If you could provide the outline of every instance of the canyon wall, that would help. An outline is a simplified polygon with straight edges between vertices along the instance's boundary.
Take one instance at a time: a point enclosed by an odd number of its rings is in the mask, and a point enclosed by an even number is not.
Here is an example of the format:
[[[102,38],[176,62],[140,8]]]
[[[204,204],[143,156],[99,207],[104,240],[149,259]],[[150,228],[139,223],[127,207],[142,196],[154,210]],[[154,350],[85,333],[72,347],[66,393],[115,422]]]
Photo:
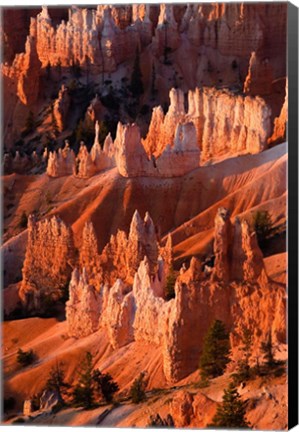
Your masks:
[[[160,346],[163,354],[163,368],[165,376],[169,382],[176,382],[197,369],[204,336],[213,320],[218,319],[222,320],[230,332],[231,343],[233,348],[239,345],[244,326],[248,327],[253,336],[253,353],[258,354],[261,342],[265,340],[270,330],[275,346],[286,342],[285,325],[285,288],[268,279],[263,262],[263,257],[257,243],[255,233],[251,231],[247,222],[236,219],[232,224],[229,212],[221,207],[216,215],[214,244],[215,262],[211,269],[203,269],[203,265],[197,258],[192,258],[188,270],[183,266],[175,282],[175,298],[166,302],[164,292],[168,267],[161,256],[154,271],[149,256],[137,260],[134,269],[134,281],[128,284],[118,278],[111,289],[107,283],[101,285],[101,289],[96,294],[99,306],[96,318],[98,328],[105,328],[111,345],[116,349],[135,340]],[[68,320],[69,334],[78,337],[86,332],[77,329],[72,320]],[[137,227],[143,224],[142,220],[135,215],[131,226]],[[80,311],[81,306],[72,305],[74,317]],[[79,288],[82,284],[79,276],[73,277]],[[85,331],[89,334],[93,331],[88,324]],[[169,244],[167,250],[165,255],[169,255]],[[133,253],[137,259],[138,250]],[[73,281],[70,288],[74,292]]]

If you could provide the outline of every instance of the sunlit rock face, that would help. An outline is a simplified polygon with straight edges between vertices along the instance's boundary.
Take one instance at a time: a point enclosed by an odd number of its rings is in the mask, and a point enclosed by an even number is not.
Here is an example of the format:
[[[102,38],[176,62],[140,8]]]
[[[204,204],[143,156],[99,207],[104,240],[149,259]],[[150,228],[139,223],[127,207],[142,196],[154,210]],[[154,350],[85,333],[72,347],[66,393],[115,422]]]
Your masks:
[[[84,268],[81,275],[76,268],[72,273],[72,277],[69,286],[69,299],[66,305],[66,318],[68,326],[68,335],[72,337],[81,338],[93,333],[99,329],[99,321],[101,309],[101,298],[99,294],[89,282],[87,273]]]
[[[268,142],[269,144],[273,144],[285,141],[286,139],[287,124],[288,118],[288,82],[286,82],[286,93],[284,102],[280,112],[279,116],[274,119],[274,124],[273,133],[271,137],[269,138]]]
[[[246,152],[251,153],[258,153],[267,147],[267,141],[271,132],[271,109],[262,98],[238,96],[229,92],[212,88],[197,89],[188,92],[188,112],[185,114],[184,103],[184,96],[181,91],[172,89],[170,93],[170,107],[164,118],[162,108],[154,108],[148,134],[143,142],[146,152],[159,156],[166,148],[174,143],[178,123],[183,124],[187,122],[193,123],[197,136],[197,146],[201,149],[203,160],[223,155]],[[193,145],[193,150],[197,149]]]
[[[33,215],[28,218],[28,238],[25,259],[22,271],[23,278],[20,290],[20,296],[26,309],[29,310],[44,310],[51,300],[55,301],[63,295],[70,278],[75,261],[75,251],[72,232],[59,218],[55,217],[37,222]]]
[[[49,177],[59,177],[73,174],[75,171],[75,156],[74,152],[70,147],[67,141],[63,149],[60,148],[58,151],[50,152],[48,158],[46,171]]]
[[[70,105],[70,98],[68,90],[63,84],[58,94],[58,98],[55,101],[53,107],[53,115],[58,129],[61,133],[65,128],[66,126],[67,116],[69,111]]]

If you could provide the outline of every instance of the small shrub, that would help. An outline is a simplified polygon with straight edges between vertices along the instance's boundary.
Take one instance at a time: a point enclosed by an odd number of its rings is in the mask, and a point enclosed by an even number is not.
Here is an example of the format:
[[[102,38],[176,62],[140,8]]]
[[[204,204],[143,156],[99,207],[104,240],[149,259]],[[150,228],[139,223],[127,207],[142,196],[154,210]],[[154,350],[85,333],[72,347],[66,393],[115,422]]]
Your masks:
[[[201,370],[201,376],[203,380],[210,378],[214,378],[218,376],[222,375],[226,367],[227,363],[229,363],[230,347],[229,334],[226,330],[225,326],[223,322],[219,320],[215,320],[210,327],[204,339],[202,355],[201,354],[199,366]]]
[[[272,235],[273,235],[275,231],[273,227],[273,223],[271,219],[271,217],[268,211],[258,211],[253,215],[252,222],[253,228],[256,233],[259,246],[262,250],[265,245],[266,240]]]
[[[37,358],[36,355],[32,349],[28,351],[23,351],[20,347],[18,350],[17,357],[17,361],[20,365],[24,367],[29,365],[35,362]]]
[[[27,228],[28,220],[28,218],[25,211],[23,211],[23,212],[20,219],[19,223],[19,227],[24,229]]]
[[[165,293],[165,297],[167,301],[173,299],[171,298],[175,298],[175,288],[174,290],[176,280],[176,276],[174,271],[172,267],[171,267],[168,275],[166,280]]]
[[[96,388],[96,390],[102,397],[107,403],[111,403],[113,400],[114,393],[116,393],[119,389],[119,387],[117,383],[113,381],[112,376],[108,373],[104,374],[99,370],[95,370],[93,373],[92,378]]]
[[[145,387],[146,389],[145,375],[144,371],[140,373],[139,377],[135,379],[130,389],[130,396],[134,404],[138,404],[145,400],[146,398]]]
[[[12,397],[8,397],[10,398],[4,398],[3,404],[4,412],[7,412],[13,409],[14,409],[14,408],[16,404],[16,400]]]
[[[19,417],[13,421],[12,424],[21,424],[25,423],[25,419],[21,417]]]

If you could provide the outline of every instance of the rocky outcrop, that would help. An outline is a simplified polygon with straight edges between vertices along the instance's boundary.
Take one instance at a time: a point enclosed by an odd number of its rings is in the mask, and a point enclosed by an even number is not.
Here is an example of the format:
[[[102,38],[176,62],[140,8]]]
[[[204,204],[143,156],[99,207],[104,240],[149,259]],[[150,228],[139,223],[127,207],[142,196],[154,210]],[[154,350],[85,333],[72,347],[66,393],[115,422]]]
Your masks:
[[[258,245],[255,232],[252,232],[246,220],[240,221],[237,217],[233,225],[230,220],[230,212],[224,208],[219,208],[215,220],[215,225],[214,248],[215,259],[213,271],[213,278],[225,282],[233,280],[252,282],[257,281],[262,274],[265,274],[263,259],[263,255]]]
[[[213,88],[196,89],[188,92],[188,113],[185,112],[184,103],[184,95],[182,91],[172,89],[170,93],[170,107],[164,118],[160,107],[154,110],[148,134],[144,141],[144,148],[156,156],[162,153],[168,145],[173,145],[177,131],[178,124],[189,122],[193,123],[196,129],[197,137],[197,145],[202,151],[202,159],[208,159],[223,155],[242,153],[257,153],[265,149],[271,132],[271,109],[262,98],[258,98],[238,96],[230,92]]]
[[[62,132],[65,129],[67,116],[70,106],[70,97],[68,91],[68,89],[63,84],[58,94],[58,98],[55,101],[53,107],[53,115],[57,125],[58,131]]]
[[[175,298],[165,301],[166,276],[172,264],[172,248],[170,234],[165,246],[158,248],[154,225],[148,214],[142,219],[137,211],[133,216],[128,237],[121,231],[114,235],[99,256],[95,234],[90,222],[85,226],[79,264],[89,266],[87,271],[83,268],[81,277],[78,272],[74,272],[70,286],[70,299],[67,305],[67,317],[70,334],[76,337],[86,336],[100,328],[105,330],[111,345],[115,349],[134,341],[141,341],[161,347],[163,359],[163,371],[168,382],[175,382],[197,370],[204,337],[213,320],[218,319],[224,322],[230,332],[232,348],[239,346],[244,326],[248,327],[253,336],[253,352],[258,353],[260,344],[271,330],[274,344],[285,343],[285,307],[286,295],[283,287],[269,280],[265,272],[262,254],[258,246],[255,234],[246,221],[237,219],[232,224],[229,211],[224,208],[220,208],[215,218],[214,265],[210,272],[203,271],[203,264],[193,256],[188,269],[184,266],[179,273],[175,283]],[[192,401],[180,402],[184,408],[179,419],[182,424],[191,424],[196,416]],[[96,283],[92,285],[87,276],[88,271]],[[159,251],[164,258],[158,258]]]
[[[17,55],[11,68],[16,71],[17,77],[17,94],[21,102],[25,105],[30,105],[37,101],[39,89],[39,77],[41,65],[37,52],[36,43],[36,20],[32,17],[30,27],[30,32],[25,45],[25,53]]]
[[[73,271],[71,280],[69,286],[69,299],[66,305],[66,318],[68,326],[68,335],[71,337],[76,337],[78,338],[87,336],[95,332],[99,327],[99,322],[102,300],[100,295],[89,282],[86,270],[84,267],[81,275],[77,269]]]
[[[193,406],[192,406],[194,399],[193,395],[191,393],[184,391],[179,391],[175,396],[172,401],[170,407],[171,405],[171,415],[175,418],[175,422],[176,426],[180,428],[189,426],[191,421],[192,417],[194,417]]]
[[[116,235],[112,235],[110,241],[105,247],[100,257],[100,266],[104,282],[109,284],[114,283],[117,278],[120,278],[128,283],[132,283],[135,273],[144,257],[148,257],[151,274],[156,274],[158,255],[159,251],[158,246],[154,223],[147,212],[143,221],[137,209],[133,215],[128,236],[122,231],[118,231]]]
[[[269,138],[268,143],[271,144],[279,143],[285,141],[286,139],[287,124],[288,118],[288,83],[286,83],[286,93],[284,102],[279,116],[274,119],[274,126],[272,136]]]
[[[271,94],[272,90],[272,86],[273,76],[272,67],[269,59],[261,59],[256,53],[252,51],[249,63],[248,73],[244,83],[243,93],[248,94],[253,96],[258,95],[267,95]]]
[[[26,252],[22,272],[23,277],[20,292],[20,297],[24,306],[28,311],[32,310],[41,312],[63,295],[70,278],[75,261],[75,252],[72,231],[60,219],[55,216],[50,219],[46,219],[38,222],[32,214],[28,219],[28,236]]]
[[[133,324],[135,309],[135,301],[132,292],[127,293],[125,284],[119,279],[118,279],[110,290],[107,286],[104,287],[103,296],[103,312],[101,318],[101,325],[106,329],[110,344],[115,349],[126,345],[134,340],[133,329],[132,324]]]
[[[231,248],[232,230],[230,219],[230,214],[228,210],[223,208],[219,208],[215,220],[214,252],[215,256],[214,272],[214,276],[223,281],[226,282],[230,279],[229,265],[230,261]]]
[[[153,153],[149,158],[141,141],[139,128],[135,124],[131,125],[123,125],[119,123],[118,125],[116,138],[114,142],[116,165],[121,175],[125,177],[174,177],[181,176],[199,167],[200,151],[197,143],[195,126],[191,123],[181,124],[175,125],[173,140],[164,150],[157,159]]]
[[[58,152],[54,151],[55,152],[49,152],[48,158],[47,167],[46,171],[49,177],[57,177],[69,175],[73,174],[75,170],[75,155],[73,151],[70,147],[67,140],[63,149],[59,148]]]

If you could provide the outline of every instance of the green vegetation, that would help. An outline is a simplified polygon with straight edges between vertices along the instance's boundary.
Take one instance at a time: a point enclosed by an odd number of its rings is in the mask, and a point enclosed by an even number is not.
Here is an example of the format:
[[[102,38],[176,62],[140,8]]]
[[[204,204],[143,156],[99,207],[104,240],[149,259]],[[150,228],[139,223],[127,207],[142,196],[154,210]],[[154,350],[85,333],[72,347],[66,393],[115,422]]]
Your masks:
[[[265,361],[265,364],[268,369],[272,369],[276,364],[274,357],[274,356],[271,331],[269,331],[266,341],[262,342],[261,345],[261,350],[263,353],[263,357]]]
[[[239,361],[237,367],[237,371],[232,376],[236,385],[243,381],[246,381],[250,379],[252,373],[249,362],[252,354],[252,334],[250,330],[246,327],[244,327],[242,337],[242,343],[239,349],[241,350],[243,354],[241,359]]]
[[[17,361],[21,366],[25,367],[35,362],[37,358],[36,355],[32,349],[28,351],[24,351],[20,348],[19,347],[17,354]]]
[[[171,267],[169,271],[169,273],[166,280],[165,293],[165,298],[167,301],[173,298],[175,298],[175,288],[174,290],[176,279],[176,275],[172,267]]]
[[[134,404],[138,404],[145,400],[146,398],[145,387],[146,389],[145,373],[143,372],[141,373],[140,373],[139,377],[135,379],[130,389],[130,396]]]
[[[256,232],[258,243],[261,249],[265,248],[265,243],[269,238],[269,237],[275,233],[275,231],[273,227],[273,223],[271,219],[271,217],[268,211],[257,211],[253,216],[252,223],[254,231]]]
[[[56,362],[55,366],[52,367],[50,371],[48,379],[46,383],[45,389],[48,390],[54,391],[56,392],[61,403],[65,401],[64,400],[63,397],[66,391],[66,390],[70,388],[69,384],[65,382],[65,373],[62,367],[62,363],[60,363]]]
[[[28,219],[27,215],[25,211],[23,211],[19,222],[19,227],[23,229],[27,228],[28,220]]]
[[[92,378],[94,382],[95,386],[95,390],[107,403],[111,403],[113,400],[113,396],[119,389],[119,387],[117,383],[113,381],[113,380],[112,376],[108,373],[104,374],[102,374],[100,370],[95,370],[93,373]]]
[[[204,339],[203,349],[202,354],[200,358],[199,366],[201,371],[201,378],[204,380],[222,375],[226,367],[227,363],[229,363],[230,348],[229,335],[222,321],[218,320],[215,320],[210,327]]]
[[[87,352],[79,373],[79,378],[78,382],[73,391],[73,401],[76,406],[82,406],[86,409],[91,409],[94,405],[93,383],[92,376],[93,365],[92,362],[92,354],[89,352]]]
[[[76,406],[81,406],[87,409],[93,408],[97,403],[99,398],[101,398],[107,403],[112,403],[114,394],[119,390],[118,384],[114,382],[112,377],[109,373],[103,374],[99,369],[93,370],[93,358],[91,353],[87,352],[79,373],[79,380],[73,391],[73,401]]]
[[[144,92],[144,88],[142,80],[142,76],[140,66],[140,55],[138,47],[136,49],[135,59],[134,62],[132,75],[131,78],[130,89],[134,97],[139,98],[141,94],[145,93]]]
[[[234,428],[249,428],[250,426],[245,417],[246,411],[245,407],[247,402],[242,401],[238,392],[234,384],[230,383],[227,389],[224,390],[224,394],[221,405],[217,407],[217,411],[209,427],[214,428],[223,428],[227,429]]]

